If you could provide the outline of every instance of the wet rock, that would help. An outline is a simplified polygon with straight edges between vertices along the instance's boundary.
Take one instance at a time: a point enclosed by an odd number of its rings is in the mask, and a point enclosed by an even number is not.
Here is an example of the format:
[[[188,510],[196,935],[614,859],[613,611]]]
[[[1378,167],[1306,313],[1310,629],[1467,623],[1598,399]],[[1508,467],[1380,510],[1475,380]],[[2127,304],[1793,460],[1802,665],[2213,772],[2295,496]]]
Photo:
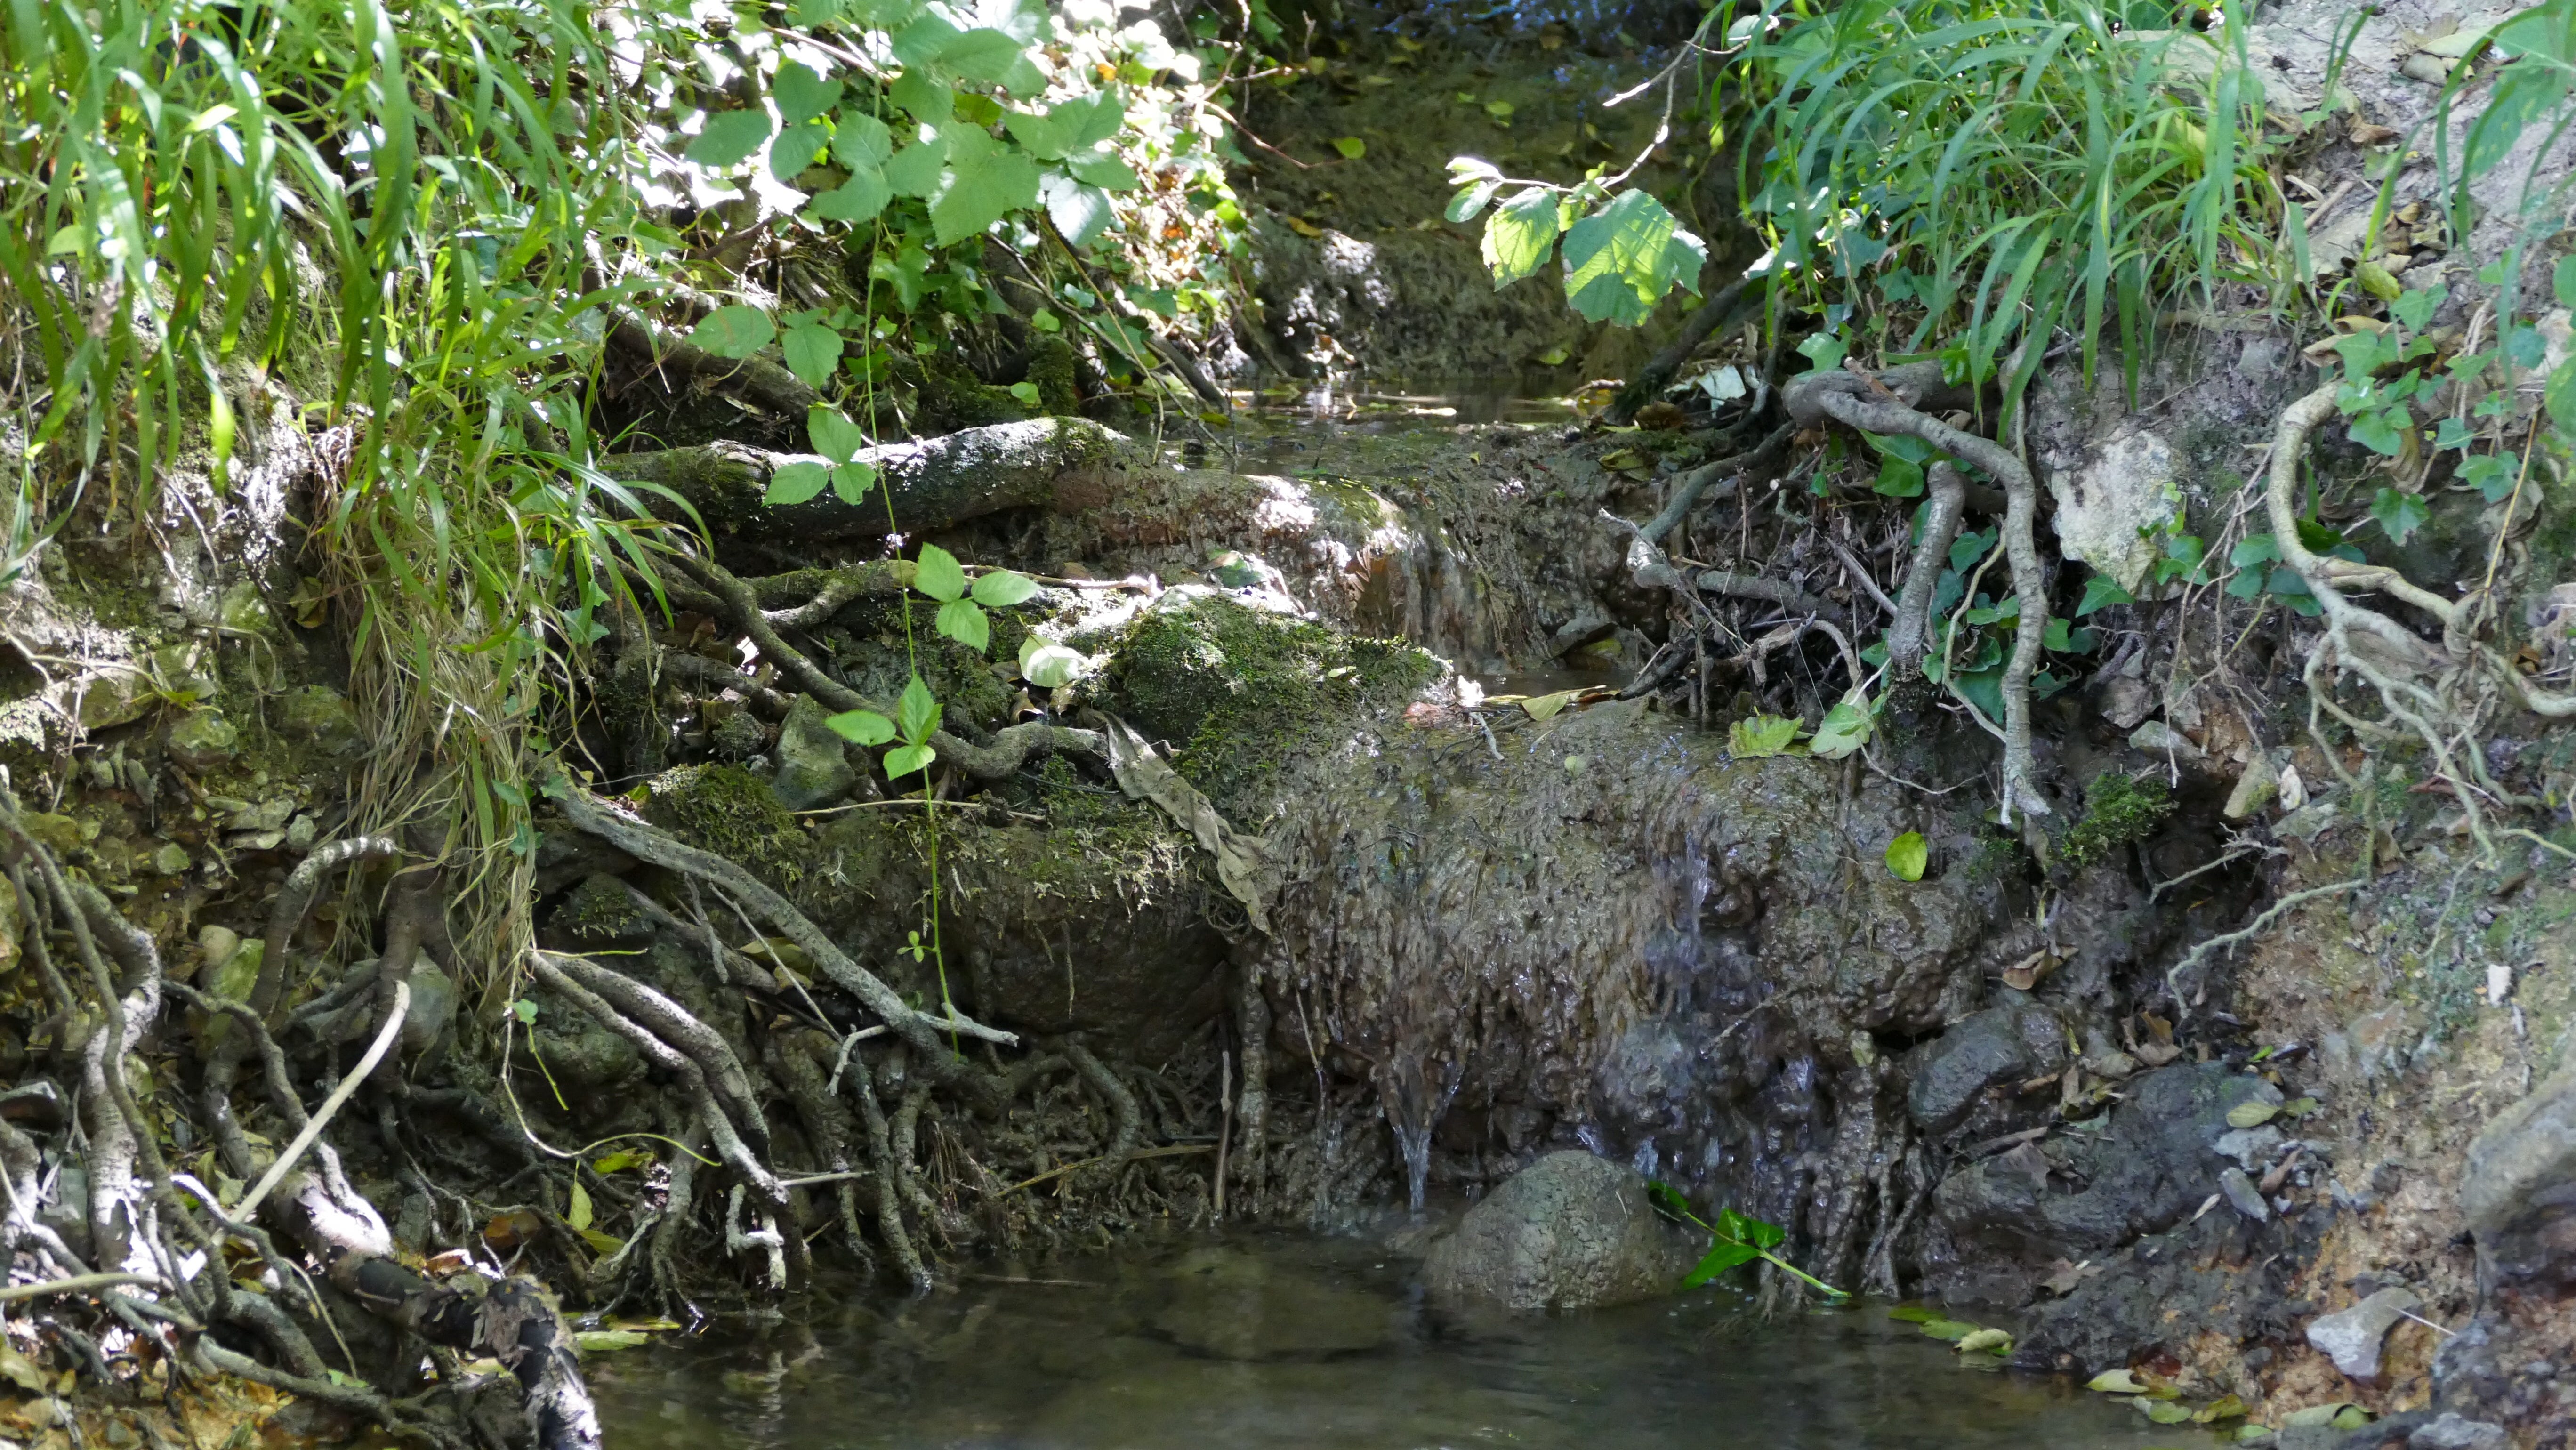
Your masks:
[[[1908,1109],[1917,1122],[1933,1133],[1945,1131],[1962,1121],[1989,1087],[2026,1078],[2061,1065],[2065,1055],[2063,1031],[2054,1015],[2016,992],[2005,1003],[1973,1015],[1950,1027],[1926,1049],[1908,1089]]]
[[[166,747],[172,759],[192,773],[203,773],[217,768],[231,760],[238,751],[239,731],[216,709],[203,708],[187,712],[171,725],[165,738]]]
[[[2550,1282],[2562,1284],[2576,1279],[2576,1067],[2547,1078],[2529,1096],[2497,1116],[2470,1145],[2461,1193],[2461,1212],[2476,1242],[2482,1277],[2497,1283]]]
[[[311,747],[324,755],[345,758],[361,753],[367,746],[354,710],[344,695],[323,685],[308,685],[285,692],[271,704],[271,716],[280,732],[290,739]]]
[[[2407,1439],[2408,1450],[2505,1450],[2510,1443],[2507,1433],[2502,1427],[2489,1422],[2466,1419],[2455,1412],[2444,1412],[2432,1421],[2415,1429]]]
[[[1376,1348],[1388,1339],[1396,1305],[1381,1296],[1249,1254],[1213,1248],[1188,1255],[1172,1272],[1173,1292],[1152,1318],[1153,1327],[1186,1349],[1227,1360],[1256,1361],[1357,1353]]]
[[[1568,1150],[1547,1155],[1508,1180],[1467,1214],[1455,1233],[1434,1245],[1424,1267],[1433,1294],[1453,1300],[1493,1303],[1518,1310],[1583,1308],[1642,1300],[1670,1292],[1689,1269],[1696,1249],[1689,1235],[1654,1212],[1642,1174],[1591,1154]]]
[[[845,757],[843,740],[826,725],[827,712],[809,696],[799,696],[782,724],[776,751],[777,770],[770,783],[781,804],[794,813],[811,810],[839,801],[858,783],[858,774]]]
[[[2349,1308],[2319,1317],[2307,1327],[2306,1336],[2311,1345],[2329,1357],[2346,1377],[2362,1381],[2375,1380],[2380,1370],[2381,1346],[2389,1329],[2406,1317],[2405,1312],[2421,1302],[2415,1294],[2400,1286],[2380,1290]]]
[[[2172,1065],[2131,1079],[2104,1132],[2079,1139],[2052,1140],[2045,1149],[2068,1181],[2084,1185],[2073,1192],[2044,1188],[2027,1175],[1988,1159],[1953,1174],[1935,1191],[1935,1211],[1952,1234],[1961,1240],[2077,1258],[2180,1223],[2207,1197],[2221,1162],[2216,1145],[2230,1130],[2227,1112],[2246,1101],[2279,1102],[2279,1090],[2258,1078],[2231,1073],[2222,1063]]]

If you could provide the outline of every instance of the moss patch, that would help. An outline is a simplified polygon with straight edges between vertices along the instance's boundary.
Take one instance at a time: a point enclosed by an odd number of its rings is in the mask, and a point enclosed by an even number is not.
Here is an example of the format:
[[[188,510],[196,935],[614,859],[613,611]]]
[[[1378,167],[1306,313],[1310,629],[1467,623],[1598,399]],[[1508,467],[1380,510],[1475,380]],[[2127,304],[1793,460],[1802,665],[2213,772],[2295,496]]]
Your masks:
[[[740,767],[727,765],[688,765],[667,771],[650,782],[644,812],[648,820],[692,843],[746,866],[780,889],[791,889],[803,875],[804,837],[795,820],[759,777]]]
[[[1148,612],[1108,646],[1113,659],[1105,684],[1112,708],[1148,737],[1174,742],[1176,769],[1223,808],[1236,809],[1277,789],[1282,766],[1302,747],[1343,731],[1357,714],[1398,705],[1436,675],[1437,660],[1402,641],[1350,636],[1211,596]]]
[[[2151,775],[2143,780],[2115,773],[2097,780],[2087,791],[2085,813],[2067,832],[2060,844],[2060,856],[2071,870],[2081,871],[2109,857],[2118,847],[2146,838],[2176,806],[2165,780]]]

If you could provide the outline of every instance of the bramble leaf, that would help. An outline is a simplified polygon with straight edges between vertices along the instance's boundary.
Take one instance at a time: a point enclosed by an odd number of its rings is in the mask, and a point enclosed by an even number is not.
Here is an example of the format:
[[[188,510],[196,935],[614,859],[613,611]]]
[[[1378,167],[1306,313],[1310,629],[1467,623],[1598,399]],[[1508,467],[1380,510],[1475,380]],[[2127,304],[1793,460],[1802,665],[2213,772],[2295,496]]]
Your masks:
[[[780,465],[774,472],[761,500],[765,506],[786,506],[803,503],[819,495],[829,483],[831,470],[827,464],[809,461],[801,461]]]
[[[688,339],[691,344],[715,356],[731,359],[747,358],[770,344],[776,336],[775,326],[766,313],[757,308],[738,304],[718,307],[696,326]]]
[[[688,161],[717,170],[725,170],[741,163],[758,150],[772,135],[772,119],[765,109],[751,108],[711,114],[698,136],[691,141],[683,153]]]
[[[937,632],[957,641],[980,654],[988,648],[990,640],[989,621],[982,607],[970,598],[959,598],[943,603],[934,618]]]
[[[996,570],[981,575],[975,580],[971,592],[973,599],[988,608],[1008,607],[1025,601],[1038,592],[1038,585],[1027,576],[1014,571]]]
[[[825,725],[846,740],[864,747],[871,747],[887,743],[896,738],[897,730],[894,722],[878,712],[862,709],[835,714],[826,718]]]
[[[967,585],[961,566],[952,554],[935,544],[924,544],[920,550],[914,581],[915,588],[932,599],[947,602],[959,599],[966,593]]]

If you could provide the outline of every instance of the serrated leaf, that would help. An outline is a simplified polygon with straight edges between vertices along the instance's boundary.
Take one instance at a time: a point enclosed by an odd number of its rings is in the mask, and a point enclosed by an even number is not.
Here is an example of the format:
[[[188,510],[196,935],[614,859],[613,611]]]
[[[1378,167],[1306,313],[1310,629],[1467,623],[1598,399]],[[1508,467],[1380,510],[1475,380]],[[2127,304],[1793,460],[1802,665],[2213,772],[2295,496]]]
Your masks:
[[[1564,239],[1565,290],[1570,306],[1589,320],[1634,325],[1643,322],[1668,291],[1694,284],[1705,259],[1705,248],[1695,236],[1679,229],[1670,211],[1644,190],[1630,189],[1567,230]]]
[[[777,334],[769,315],[757,308],[736,304],[718,307],[694,328],[688,340],[693,345],[715,356],[736,360],[748,358],[770,344]]]
[[[1928,843],[1918,831],[1907,831],[1893,838],[1884,850],[1884,862],[1893,876],[1908,882],[1920,882],[1928,866]]]
[[[1052,162],[1061,160],[1069,149],[1061,126],[1051,113],[1013,111],[1004,118],[1004,125],[1009,135],[1030,155],[1041,161]]]
[[[1026,575],[1006,570],[993,570],[978,576],[971,587],[971,598],[989,608],[1002,608],[1020,604],[1038,593],[1038,585]]]
[[[943,247],[981,233],[1008,212],[1034,207],[1038,199],[1039,167],[1023,152],[1002,147],[983,131],[966,126],[947,135],[949,159],[929,203],[936,244]]]
[[[1799,732],[1802,723],[1795,717],[1776,717],[1757,714],[1731,723],[1729,733],[1729,754],[1739,759],[1762,758],[1787,753]]]
[[[989,621],[982,607],[971,599],[961,598],[945,602],[937,612],[934,626],[937,632],[957,641],[980,654],[988,648],[990,640]]]
[[[783,130],[772,145],[767,164],[771,176],[784,186],[791,185],[806,168],[814,163],[830,142],[830,129],[819,119]]]
[[[908,145],[896,153],[882,168],[883,178],[894,195],[909,197],[928,197],[936,190],[947,162],[948,148],[943,140],[925,140]]]
[[[806,386],[820,390],[835,376],[844,341],[837,331],[828,327],[809,323],[790,328],[783,338],[783,350],[788,367]]]
[[[1141,185],[1141,178],[1124,160],[1114,155],[1102,154],[1087,154],[1071,157],[1066,167],[1078,181],[1110,191],[1134,190]]]
[[[927,768],[936,758],[936,753],[932,746],[925,744],[895,748],[882,757],[882,765],[889,779],[895,779]]]
[[[888,98],[897,107],[917,120],[945,128],[955,119],[956,93],[929,68],[915,67],[898,76],[888,90]]]
[[[774,471],[762,499],[764,506],[790,506],[807,502],[820,494],[830,483],[831,468],[827,464],[810,461],[799,461],[781,465]]]
[[[1500,189],[1500,180],[1479,180],[1463,188],[1453,197],[1444,214],[1446,219],[1453,223],[1465,223],[1479,215]]]
[[[1040,192],[1050,220],[1069,245],[1079,249],[1097,239],[1115,218],[1108,194],[1099,187],[1086,185],[1068,176],[1050,173],[1041,178]]]
[[[952,554],[935,544],[924,544],[920,551],[914,578],[914,587],[930,598],[944,602],[957,600],[966,594],[967,583],[961,566]]]
[[[1481,256],[1494,277],[1496,289],[1535,274],[1545,265],[1554,249],[1559,230],[1559,213],[1555,194],[1542,187],[1526,188],[1500,204],[1488,218],[1481,246]]]
[[[926,742],[937,727],[943,709],[919,675],[915,674],[910,679],[898,700],[897,722],[901,730],[901,736],[907,743],[916,745]]]
[[[818,406],[809,410],[808,427],[809,439],[815,449],[836,464],[848,463],[868,443],[864,431],[836,409]]]
[[[879,167],[855,169],[840,186],[816,196],[806,210],[819,219],[855,225],[874,220],[892,199],[893,191]]]
[[[861,709],[833,715],[826,718],[825,725],[846,740],[864,747],[872,747],[888,743],[896,738],[897,730],[894,722],[878,712]]]
[[[879,477],[878,470],[870,464],[860,460],[836,466],[832,471],[832,488],[835,496],[845,503],[855,505],[863,503]]]
[[[1004,81],[1022,57],[1023,43],[1002,30],[980,27],[963,32],[944,44],[935,63],[955,76],[990,84],[998,84]]]
[[[792,128],[810,119],[823,116],[839,103],[843,90],[842,82],[820,76],[803,64],[790,60],[780,66],[771,83],[771,94],[778,107],[784,125]]]
[[[2401,545],[2429,519],[2429,506],[2422,497],[2391,487],[2382,487],[2377,490],[2370,508],[2371,517],[2378,522],[2391,543]]]
[[[863,112],[846,112],[837,119],[832,147],[834,159],[854,171],[881,168],[893,155],[892,132],[880,118]]]
[[[757,151],[771,137],[773,122],[766,109],[752,108],[710,114],[698,135],[692,139],[683,154],[691,162],[717,170],[725,170],[741,163]]]

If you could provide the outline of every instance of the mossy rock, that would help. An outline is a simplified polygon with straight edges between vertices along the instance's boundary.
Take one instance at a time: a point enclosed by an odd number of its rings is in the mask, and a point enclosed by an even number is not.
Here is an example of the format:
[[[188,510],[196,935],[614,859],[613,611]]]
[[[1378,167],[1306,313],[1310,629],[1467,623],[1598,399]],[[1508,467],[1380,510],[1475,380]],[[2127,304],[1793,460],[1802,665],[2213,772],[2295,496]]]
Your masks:
[[[561,940],[564,948],[575,952],[635,946],[650,938],[652,923],[614,877],[594,873],[575,888],[554,911],[547,923],[550,935]]]
[[[2142,779],[2115,772],[2097,779],[2087,790],[2085,812],[2066,833],[2059,845],[2060,857],[2071,870],[2080,871],[2111,857],[2119,847],[2148,838],[2176,806],[2170,790],[2163,778],[2151,775]]]
[[[1257,803],[1280,786],[1282,767],[1303,747],[1343,732],[1357,716],[1401,704],[1439,673],[1436,658],[1400,640],[1345,635],[1319,625],[1253,608],[1221,595],[1203,594],[1150,610],[1107,645],[1112,659],[1104,685],[1110,708],[1149,738],[1173,742],[1178,772],[1227,810]]]
[[[644,812],[647,819],[687,841],[739,863],[781,889],[791,888],[803,875],[805,838],[794,818],[761,778],[741,767],[728,765],[685,765],[668,770],[648,783]]]

